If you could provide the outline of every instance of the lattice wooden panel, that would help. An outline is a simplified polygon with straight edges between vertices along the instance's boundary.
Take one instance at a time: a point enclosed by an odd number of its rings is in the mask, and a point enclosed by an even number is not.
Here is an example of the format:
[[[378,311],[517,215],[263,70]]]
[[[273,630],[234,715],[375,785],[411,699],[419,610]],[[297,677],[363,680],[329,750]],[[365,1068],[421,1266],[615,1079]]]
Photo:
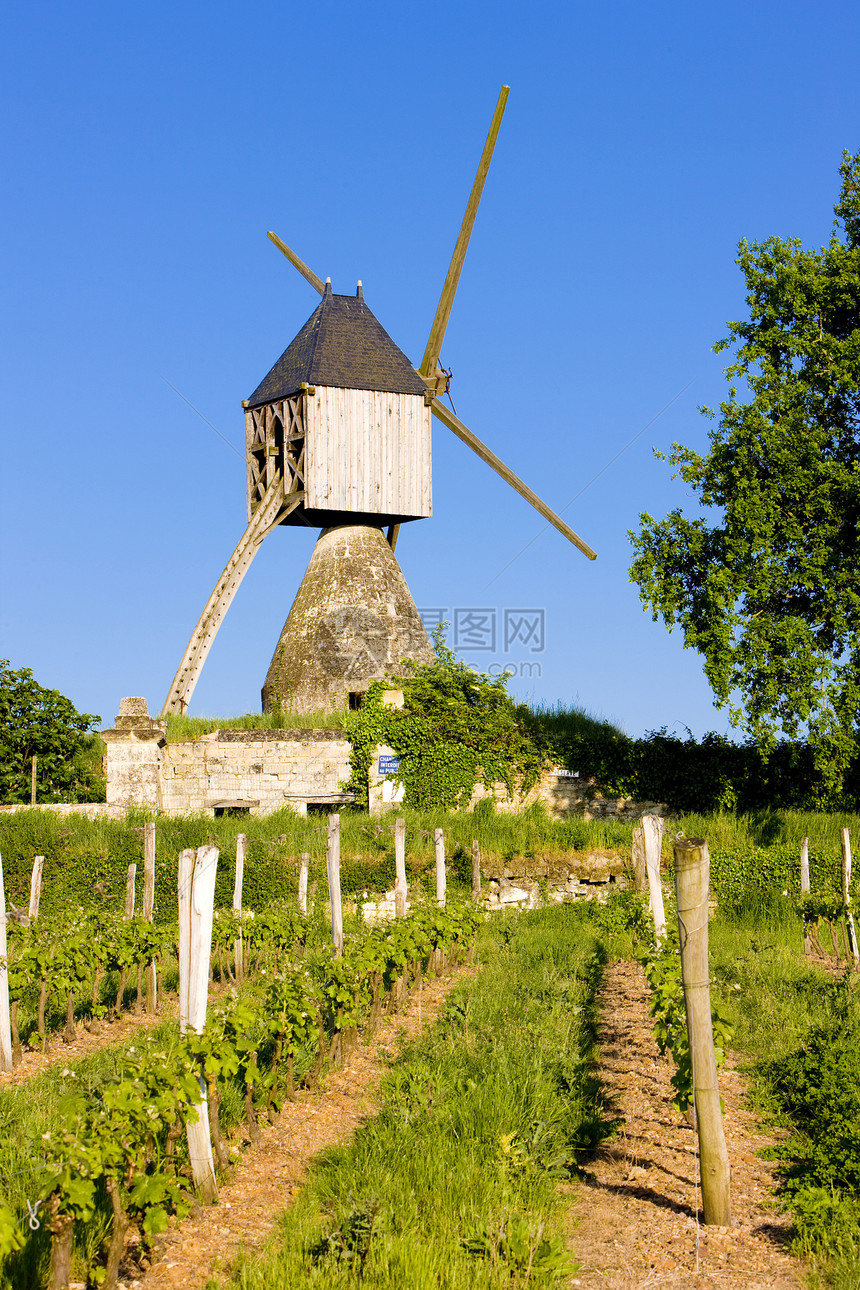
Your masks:
[[[284,480],[284,490],[287,494],[304,489],[305,421],[305,395],[299,395],[246,411],[247,485],[248,516],[249,522],[275,477],[279,472]]]

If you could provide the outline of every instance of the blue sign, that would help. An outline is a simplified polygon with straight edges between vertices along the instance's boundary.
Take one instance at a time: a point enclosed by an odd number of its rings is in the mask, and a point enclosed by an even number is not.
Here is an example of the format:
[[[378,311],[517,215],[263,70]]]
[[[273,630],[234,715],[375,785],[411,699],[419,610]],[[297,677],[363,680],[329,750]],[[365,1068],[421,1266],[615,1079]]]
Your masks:
[[[380,755],[378,762],[378,775],[386,775],[398,771],[400,766],[401,758],[396,755]]]

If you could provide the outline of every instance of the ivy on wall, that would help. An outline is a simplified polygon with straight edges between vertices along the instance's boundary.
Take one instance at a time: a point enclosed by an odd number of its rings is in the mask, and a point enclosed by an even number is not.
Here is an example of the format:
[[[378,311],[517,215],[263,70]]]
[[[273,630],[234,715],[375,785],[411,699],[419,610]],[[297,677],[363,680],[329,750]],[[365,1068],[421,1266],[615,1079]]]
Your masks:
[[[392,681],[371,684],[360,710],[349,714],[343,728],[352,745],[352,774],[348,786],[362,806],[367,804],[368,777],[377,745],[389,745],[401,759],[396,780],[405,786],[405,805],[418,809],[435,807],[454,809],[467,805],[477,783],[504,782],[510,791],[517,788],[527,791],[537,780],[548,756],[539,743],[524,727],[516,704],[507,691],[507,674],[497,677],[478,672],[462,661],[445,645],[443,626],[434,631],[434,661],[426,665],[413,665],[409,676]],[[404,692],[404,708],[384,706],[382,696],[393,684]]]

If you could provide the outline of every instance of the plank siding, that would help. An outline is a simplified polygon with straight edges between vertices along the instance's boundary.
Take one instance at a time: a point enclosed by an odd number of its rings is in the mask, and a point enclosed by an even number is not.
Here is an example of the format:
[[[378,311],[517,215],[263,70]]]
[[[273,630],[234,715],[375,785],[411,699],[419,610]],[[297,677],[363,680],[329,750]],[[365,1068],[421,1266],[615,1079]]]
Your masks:
[[[317,386],[315,393],[308,397],[306,443],[306,504],[308,508],[421,517],[432,515],[430,412],[421,396]]]

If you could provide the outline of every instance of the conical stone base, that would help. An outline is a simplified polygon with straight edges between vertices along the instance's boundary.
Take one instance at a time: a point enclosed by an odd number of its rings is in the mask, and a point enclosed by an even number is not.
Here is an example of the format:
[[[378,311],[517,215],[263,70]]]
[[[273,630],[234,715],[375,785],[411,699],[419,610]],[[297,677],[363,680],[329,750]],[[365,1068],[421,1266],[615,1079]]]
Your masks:
[[[262,693],[264,712],[280,707],[291,712],[347,709],[351,694],[362,694],[373,680],[403,673],[402,659],[425,663],[433,660],[433,649],[401,570],[380,528],[347,524],[322,531],[272,659]]]

